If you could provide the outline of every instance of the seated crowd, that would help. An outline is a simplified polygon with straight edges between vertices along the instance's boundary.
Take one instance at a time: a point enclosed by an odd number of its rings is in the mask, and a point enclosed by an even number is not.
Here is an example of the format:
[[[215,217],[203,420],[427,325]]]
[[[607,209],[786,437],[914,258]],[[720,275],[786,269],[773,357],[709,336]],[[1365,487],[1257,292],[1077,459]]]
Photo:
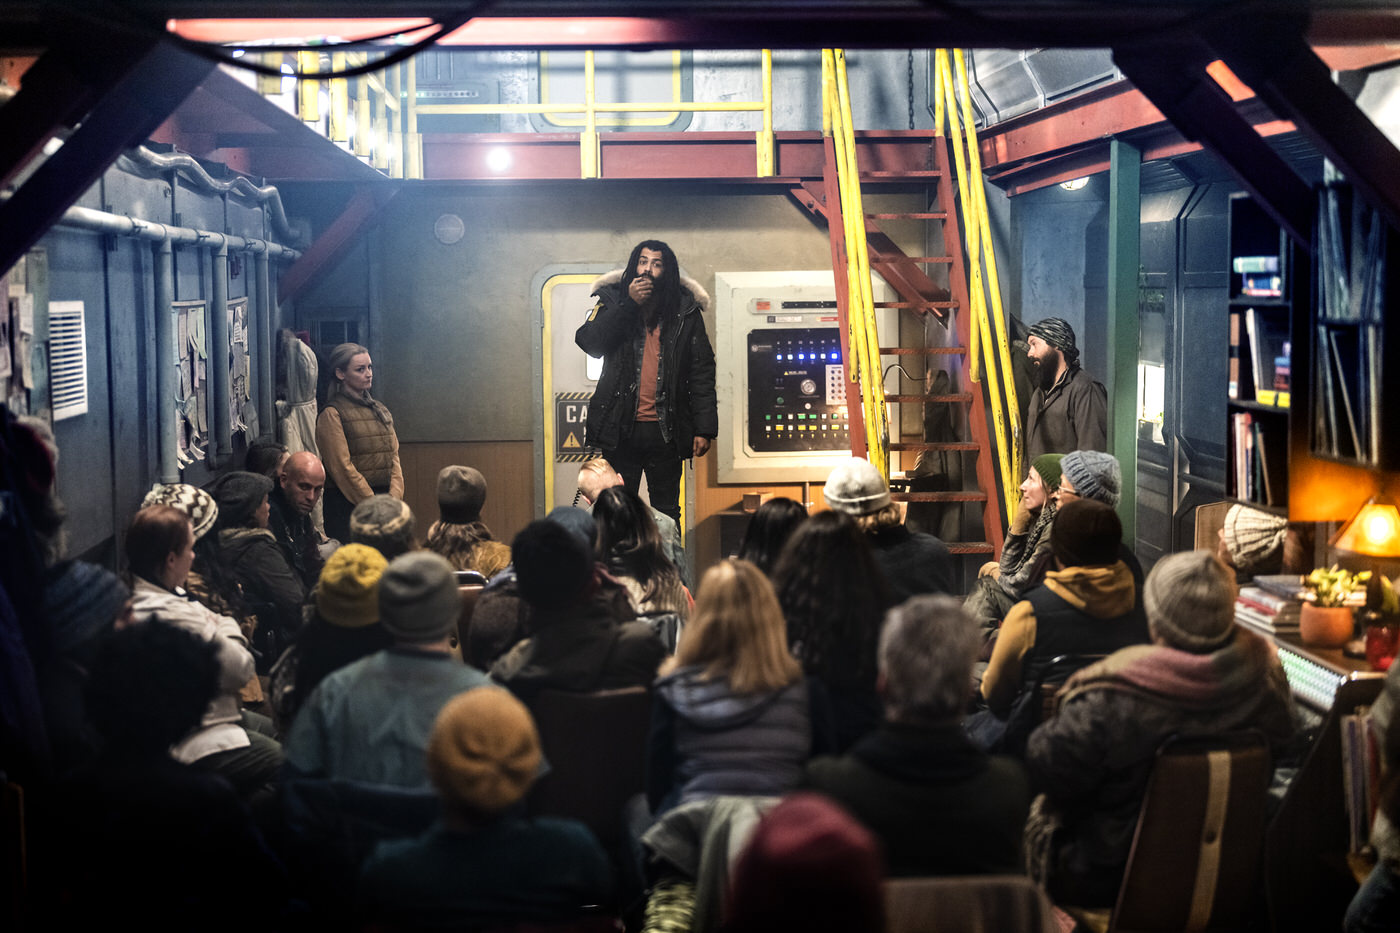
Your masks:
[[[222,476],[210,486],[158,485],[132,520],[123,541],[128,579],[82,562],[54,562],[45,578],[43,605],[54,631],[51,654],[38,667],[53,793],[37,795],[32,867],[36,909],[66,920],[130,919],[149,929],[496,929],[514,923],[620,916],[632,930],[881,930],[884,877],[1031,874],[1059,903],[1112,907],[1156,750],[1168,735],[1259,729],[1281,755],[1296,730],[1286,679],[1272,646],[1233,623],[1234,573],[1208,552],[1170,555],[1144,576],[1120,538],[1117,461],[1094,451],[1036,458],[1000,561],[983,568],[964,607],[950,549],[934,536],[907,530],[881,474],[857,458],[832,471],[820,513],[780,498],[758,509],[739,554],[705,570],[691,594],[677,530],[620,483],[605,460],[586,464],[579,481],[589,509],[559,508],[502,544],[481,521],[487,479],[469,466],[447,466],[438,479],[439,513],[420,549],[408,505],[382,494],[355,506],[347,543],[325,540],[312,518],[326,475],[314,454],[258,451],[267,464]],[[623,844],[605,846],[582,821],[538,810],[530,791],[569,738],[537,729],[534,712],[542,694],[630,690],[649,698],[651,722],[630,804],[615,816]],[[472,570],[490,582],[466,613],[458,575]],[[1058,714],[1042,721],[1040,684],[1065,682]]]

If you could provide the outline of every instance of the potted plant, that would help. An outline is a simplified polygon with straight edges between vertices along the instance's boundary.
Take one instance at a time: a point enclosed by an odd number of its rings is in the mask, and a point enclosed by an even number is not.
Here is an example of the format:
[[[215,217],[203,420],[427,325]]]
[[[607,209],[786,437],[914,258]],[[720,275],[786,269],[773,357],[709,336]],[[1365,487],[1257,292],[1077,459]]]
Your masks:
[[[1304,580],[1307,593],[1299,618],[1300,638],[1304,644],[1312,647],[1341,648],[1353,637],[1354,625],[1353,608],[1346,604],[1353,593],[1363,592],[1371,575],[1370,570],[1353,574],[1334,565],[1329,569],[1316,568]]]

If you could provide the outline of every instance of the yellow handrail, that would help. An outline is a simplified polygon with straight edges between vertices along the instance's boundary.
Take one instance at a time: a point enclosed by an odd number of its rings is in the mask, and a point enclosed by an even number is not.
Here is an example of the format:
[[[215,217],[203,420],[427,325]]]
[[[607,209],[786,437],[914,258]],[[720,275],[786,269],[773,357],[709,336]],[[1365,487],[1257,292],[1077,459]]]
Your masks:
[[[981,168],[980,148],[977,144],[975,124],[972,113],[970,86],[963,49],[956,49],[954,53],[957,66],[958,88],[963,104],[963,114],[969,158],[970,177],[978,180],[978,184],[972,186],[979,222],[981,249],[986,267],[986,274],[997,347],[997,358],[1001,372],[1008,421],[1010,426],[1010,449],[1013,479],[1019,479],[1023,474],[1020,413],[1014,380],[995,252],[992,244],[991,229]]]
[[[1004,504],[1007,522],[1019,497],[1020,460],[1019,439],[1019,417],[1002,312],[981,172],[964,61],[958,52],[962,108],[955,90],[948,50],[938,50],[935,57],[937,110],[945,113],[952,140],[971,276],[969,376],[974,383],[980,382],[984,356],[992,375],[989,394],[999,467],[1005,496]],[[983,273],[984,263],[992,285],[997,337],[994,344]],[[1007,428],[1007,408],[1013,421],[1010,433]]]
[[[848,290],[848,343],[851,351],[847,363],[847,381],[858,386],[865,423],[867,458],[885,477],[889,475],[889,430],[873,302],[862,198],[859,185],[859,174],[843,49],[823,50],[823,129],[833,140],[837,164],[837,178],[846,246]]]

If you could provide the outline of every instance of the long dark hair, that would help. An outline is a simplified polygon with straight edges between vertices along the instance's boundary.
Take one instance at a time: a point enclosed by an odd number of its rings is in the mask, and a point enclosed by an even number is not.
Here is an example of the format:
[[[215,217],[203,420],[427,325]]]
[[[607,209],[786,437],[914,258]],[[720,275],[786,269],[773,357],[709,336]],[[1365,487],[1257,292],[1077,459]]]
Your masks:
[[[836,688],[874,688],[878,637],[887,599],[887,586],[864,535],[848,515],[823,510],[801,524],[785,546],[772,577],[787,623],[788,639],[805,672]]]
[[[752,562],[770,578],[783,547],[797,528],[808,516],[806,508],[790,498],[776,496],[760,505],[748,524],[737,557]]]
[[[655,307],[659,316],[679,313],[681,287],[678,263],[674,253],[666,243],[658,240],[644,240],[635,246],[630,255],[621,280],[622,292],[626,293],[630,284],[637,276],[637,266],[642,249],[648,249],[662,253],[663,267],[660,279],[655,280]]]
[[[634,494],[623,487],[612,487],[600,493],[592,513],[598,529],[596,545],[599,557],[614,574],[632,578],[642,587],[645,601],[674,605],[680,593],[681,583],[678,570],[666,554],[659,532],[647,506]]]

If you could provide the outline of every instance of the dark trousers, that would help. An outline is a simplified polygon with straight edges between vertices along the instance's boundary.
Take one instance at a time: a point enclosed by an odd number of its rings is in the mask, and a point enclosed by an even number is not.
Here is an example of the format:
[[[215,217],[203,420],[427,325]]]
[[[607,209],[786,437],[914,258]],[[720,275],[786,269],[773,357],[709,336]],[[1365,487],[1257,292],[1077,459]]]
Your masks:
[[[662,438],[659,422],[633,422],[631,433],[617,449],[603,450],[603,455],[622,478],[627,489],[635,494],[639,491],[642,476],[645,472],[651,506],[680,524],[679,498],[682,461],[676,454],[675,446]]]

